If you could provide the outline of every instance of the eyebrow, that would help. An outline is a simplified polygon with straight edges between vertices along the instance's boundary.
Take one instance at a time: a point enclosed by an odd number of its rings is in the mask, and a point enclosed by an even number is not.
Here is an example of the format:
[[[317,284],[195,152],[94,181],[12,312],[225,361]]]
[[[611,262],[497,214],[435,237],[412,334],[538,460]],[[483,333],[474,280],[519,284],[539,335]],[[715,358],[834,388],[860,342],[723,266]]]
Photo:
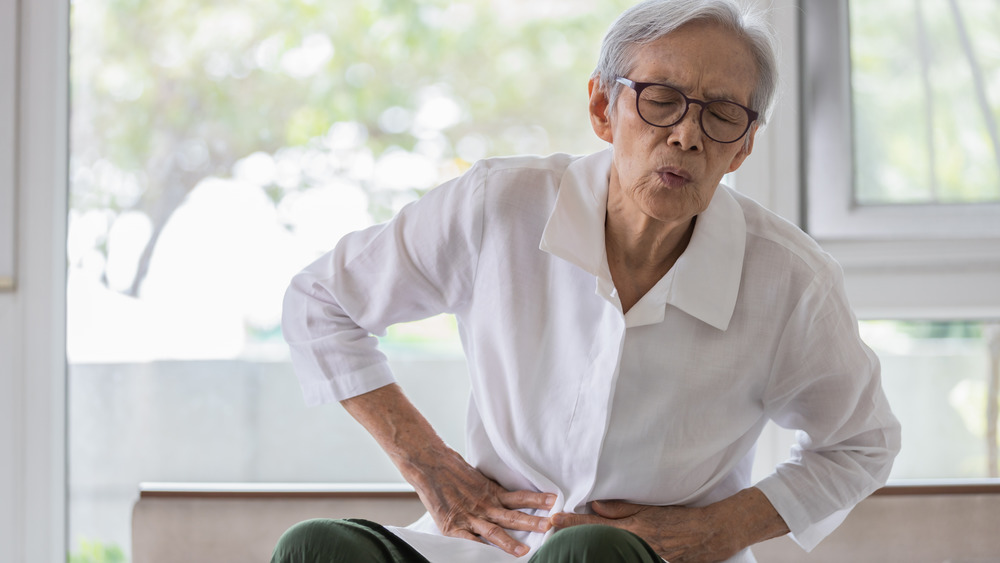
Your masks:
[[[709,101],[719,100],[724,101],[734,101],[732,102],[743,104],[742,102],[737,102],[737,97],[725,92],[716,90],[706,92],[704,100]],[[686,95],[689,95],[690,90],[666,79],[655,78],[644,82],[649,82],[666,85],[676,89],[682,92]]]

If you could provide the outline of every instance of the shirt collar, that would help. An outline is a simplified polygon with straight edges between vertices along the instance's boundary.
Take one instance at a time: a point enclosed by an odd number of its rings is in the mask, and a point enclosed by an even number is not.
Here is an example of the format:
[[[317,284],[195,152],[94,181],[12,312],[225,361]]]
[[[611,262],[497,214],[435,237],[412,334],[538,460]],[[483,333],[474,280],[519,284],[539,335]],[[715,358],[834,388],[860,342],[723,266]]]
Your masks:
[[[741,282],[746,241],[746,220],[740,205],[726,186],[719,185],[707,209],[699,215],[688,247],[668,274],[672,279],[667,290],[666,302],[720,330],[727,330],[735,309]]]
[[[671,270],[626,315],[628,327],[662,322],[668,304],[720,330],[727,330],[735,307],[740,285],[746,238],[746,223],[741,207],[727,187],[720,185],[707,209],[699,215],[688,247]],[[567,169],[562,179],[554,206],[544,230],[539,249],[572,263],[598,278],[598,293],[612,285],[605,252],[604,229],[612,153],[609,149],[575,160]]]
[[[539,248],[571,263],[600,278],[606,275],[610,279],[605,253],[604,230],[612,155],[611,150],[607,149],[575,160],[567,168],[562,178],[554,206],[543,232]]]

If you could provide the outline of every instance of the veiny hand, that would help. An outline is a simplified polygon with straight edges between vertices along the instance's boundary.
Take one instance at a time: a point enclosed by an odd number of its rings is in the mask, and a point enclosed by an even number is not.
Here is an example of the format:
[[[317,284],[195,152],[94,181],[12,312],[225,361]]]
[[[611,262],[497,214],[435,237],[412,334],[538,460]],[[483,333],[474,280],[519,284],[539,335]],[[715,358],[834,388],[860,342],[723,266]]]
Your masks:
[[[445,535],[492,543],[508,553],[520,557],[527,553],[529,548],[511,537],[506,530],[545,532],[551,527],[549,518],[529,515],[516,509],[550,509],[556,500],[556,495],[523,490],[509,492],[471,466],[455,451],[448,449],[422,457],[420,465],[408,464],[401,468],[406,479],[412,484],[437,525]]]
[[[734,539],[730,530],[724,529],[712,510],[705,508],[691,508],[672,506],[662,507],[633,504],[619,501],[596,501],[591,504],[595,514],[579,514],[559,513],[550,517],[555,528],[564,528],[584,524],[602,524],[621,528],[633,532],[649,544],[655,552],[670,563],[695,563],[723,561],[736,554],[742,547]]]
[[[517,509],[552,509],[556,495],[530,491],[508,491],[473,467],[440,439],[427,421],[405,396],[397,384],[391,384],[342,401],[344,408],[367,429],[386,452],[407,481],[411,484],[439,528],[445,535],[492,543],[511,555],[521,556],[528,552],[528,547],[514,540],[505,530],[544,532],[551,528],[550,519],[526,514]]]
[[[671,563],[696,563],[724,561],[750,545],[788,533],[787,525],[764,494],[757,488],[751,487],[723,500],[702,508],[648,506],[616,501],[596,501],[590,504],[596,514],[586,515],[560,513],[550,516],[554,528],[564,528],[582,524],[595,523],[613,526],[631,531],[643,539],[663,558]]]

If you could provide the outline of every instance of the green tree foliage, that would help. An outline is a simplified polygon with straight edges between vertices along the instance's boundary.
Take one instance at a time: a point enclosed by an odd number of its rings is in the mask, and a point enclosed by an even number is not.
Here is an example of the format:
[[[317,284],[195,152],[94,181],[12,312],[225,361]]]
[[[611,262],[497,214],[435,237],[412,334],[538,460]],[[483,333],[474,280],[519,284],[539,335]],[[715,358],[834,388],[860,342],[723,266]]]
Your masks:
[[[127,559],[122,549],[116,545],[108,545],[95,540],[81,539],[77,551],[68,555],[67,559],[68,563],[126,563]]]
[[[367,0],[331,3],[307,0],[76,0],[73,5],[71,206],[77,210],[102,209],[112,217],[129,210],[147,215],[153,231],[128,293],[137,295],[161,230],[189,192],[205,176],[230,176],[234,163],[255,152],[275,154],[285,148],[315,145],[338,123],[359,124],[364,148],[371,158],[433,142],[438,160],[461,168],[468,165],[458,153],[484,155],[533,152],[584,152],[599,146],[589,128],[586,110],[586,85],[605,28],[630,1],[428,0]],[[288,189],[268,191],[278,200]],[[439,105],[436,112],[426,110],[430,99]],[[435,118],[422,124],[421,110]],[[310,188],[307,175],[297,189]]]

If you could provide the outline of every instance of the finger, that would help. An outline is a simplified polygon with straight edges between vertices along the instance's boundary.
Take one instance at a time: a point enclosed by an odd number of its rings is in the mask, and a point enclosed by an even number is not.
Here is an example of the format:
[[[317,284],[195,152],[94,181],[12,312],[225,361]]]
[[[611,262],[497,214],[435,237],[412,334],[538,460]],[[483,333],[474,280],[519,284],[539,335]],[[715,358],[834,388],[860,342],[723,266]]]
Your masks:
[[[498,510],[492,510],[488,516],[488,520],[505,528],[526,531],[533,531],[544,532],[550,530],[551,524],[548,518],[535,516],[516,510]]]
[[[555,514],[550,517],[550,521],[554,528],[566,528],[586,524],[599,524],[616,526],[616,520],[605,518],[598,515],[590,514],[574,514],[561,512]]]
[[[485,540],[495,545],[504,551],[512,555],[519,557],[524,555],[530,550],[527,546],[513,539],[503,528],[496,524],[480,519],[476,519],[471,524],[471,530]]]
[[[479,543],[485,543],[483,539],[476,535],[466,530],[462,529],[457,529],[445,534],[453,537],[470,540]]]
[[[498,497],[503,505],[507,508],[514,509],[523,508],[546,509],[551,509],[557,499],[556,494],[530,491],[526,490],[519,490],[515,491],[502,491],[498,493]]]
[[[595,501],[590,504],[595,513],[605,518],[618,519],[629,517],[634,515],[641,511],[643,507],[635,504],[611,500],[613,501]]]

